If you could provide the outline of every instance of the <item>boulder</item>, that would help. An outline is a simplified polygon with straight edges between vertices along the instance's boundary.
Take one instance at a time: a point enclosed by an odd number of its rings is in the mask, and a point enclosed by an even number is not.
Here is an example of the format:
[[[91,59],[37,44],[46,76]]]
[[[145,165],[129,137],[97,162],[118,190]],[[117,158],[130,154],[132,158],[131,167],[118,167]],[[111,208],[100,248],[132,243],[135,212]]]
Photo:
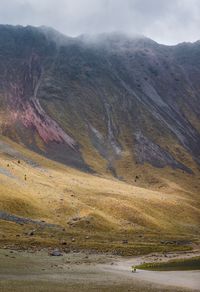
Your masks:
[[[54,249],[54,250],[49,252],[49,255],[52,256],[63,256],[63,255],[58,249]]]

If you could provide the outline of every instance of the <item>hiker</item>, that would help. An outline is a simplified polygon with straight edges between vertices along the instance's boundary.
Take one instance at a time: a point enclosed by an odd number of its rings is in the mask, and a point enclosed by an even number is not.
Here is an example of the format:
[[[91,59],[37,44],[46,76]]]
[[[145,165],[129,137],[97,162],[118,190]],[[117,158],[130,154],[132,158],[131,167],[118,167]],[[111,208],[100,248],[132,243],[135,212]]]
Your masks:
[[[132,273],[135,273],[136,271],[136,267],[134,266],[131,267]]]

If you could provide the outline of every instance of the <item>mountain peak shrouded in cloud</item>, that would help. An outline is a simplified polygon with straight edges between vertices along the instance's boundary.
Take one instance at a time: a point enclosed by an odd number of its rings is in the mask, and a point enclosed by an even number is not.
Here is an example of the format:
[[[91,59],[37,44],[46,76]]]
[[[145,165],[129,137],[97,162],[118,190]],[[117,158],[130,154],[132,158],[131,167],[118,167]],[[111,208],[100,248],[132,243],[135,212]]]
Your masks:
[[[145,35],[155,40],[160,43],[173,44],[185,41],[194,41],[199,39],[200,13],[200,1],[196,0],[170,0],[166,1],[158,0],[80,0],[73,1],[69,0],[45,0],[41,1],[37,0],[1,0],[0,23],[18,25],[16,24],[40,26],[43,25],[53,27],[66,35],[73,36],[84,34],[96,34],[120,31],[130,34],[134,34]]]
[[[105,33],[92,36],[84,35],[74,38],[66,37],[55,30],[47,27],[20,26],[0,25],[0,61],[1,65],[0,70],[0,102],[3,114],[0,118],[3,122],[2,133],[6,136],[16,141],[21,141],[30,148],[30,138],[35,150],[46,155],[46,156],[81,169],[97,171],[90,163],[96,153],[101,164],[100,160],[107,164],[107,168],[114,176],[123,177],[127,175],[120,163],[126,161],[132,165],[148,163],[156,167],[168,166],[192,173],[187,158],[183,164],[184,152],[200,164],[200,153],[199,149],[200,135],[198,131],[199,123],[199,82],[200,52],[200,48],[196,43],[173,46],[160,45],[152,40],[142,36],[132,36],[122,33]],[[183,150],[177,150],[173,147],[180,144]],[[126,156],[126,150],[131,156]],[[87,160],[83,157],[92,157]]]
[[[142,35],[138,34],[129,34],[125,32],[121,31],[115,31],[111,32],[108,32],[96,34],[83,34],[79,36],[79,40],[80,39],[86,43],[101,43],[108,42],[115,43],[132,41],[137,40],[145,40],[150,39]]]

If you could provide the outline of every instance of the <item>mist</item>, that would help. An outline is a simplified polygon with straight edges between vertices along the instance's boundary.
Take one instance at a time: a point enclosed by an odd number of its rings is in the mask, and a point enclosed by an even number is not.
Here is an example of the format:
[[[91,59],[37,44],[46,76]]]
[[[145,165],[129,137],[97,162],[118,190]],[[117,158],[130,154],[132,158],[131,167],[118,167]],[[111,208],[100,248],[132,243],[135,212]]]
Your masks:
[[[82,34],[95,34],[118,31],[128,34],[141,34],[151,38],[160,43],[169,44],[174,44],[185,41],[195,41],[199,39],[200,15],[200,1],[196,0],[138,0],[75,0],[77,1],[68,0],[1,0],[0,23],[5,24],[42,26],[40,25],[50,26],[63,33],[70,36],[76,36]]]

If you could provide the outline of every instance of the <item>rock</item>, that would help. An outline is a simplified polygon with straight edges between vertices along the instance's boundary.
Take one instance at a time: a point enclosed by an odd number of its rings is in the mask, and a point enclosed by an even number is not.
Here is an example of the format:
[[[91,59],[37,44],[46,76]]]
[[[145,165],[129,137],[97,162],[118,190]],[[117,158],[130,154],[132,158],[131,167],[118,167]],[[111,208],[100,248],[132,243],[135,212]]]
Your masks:
[[[54,250],[49,252],[49,255],[52,256],[63,256],[63,254],[57,249]]]
[[[85,239],[89,239],[89,236],[86,236]]]
[[[124,244],[128,244],[128,240],[123,240],[122,243]]]
[[[75,242],[75,238],[71,238],[73,239],[70,241]]]
[[[61,240],[61,244],[63,245],[67,245],[67,242],[63,240]]]
[[[178,242],[179,241],[173,240],[163,240],[159,242],[162,244],[167,244],[165,245],[172,244],[176,244],[177,246]]]
[[[29,236],[33,236],[35,234],[35,230],[31,230],[33,231],[30,231],[26,234]]]
[[[73,221],[77,221],[81,220],[81,217],[76,217],[72,218]]]

